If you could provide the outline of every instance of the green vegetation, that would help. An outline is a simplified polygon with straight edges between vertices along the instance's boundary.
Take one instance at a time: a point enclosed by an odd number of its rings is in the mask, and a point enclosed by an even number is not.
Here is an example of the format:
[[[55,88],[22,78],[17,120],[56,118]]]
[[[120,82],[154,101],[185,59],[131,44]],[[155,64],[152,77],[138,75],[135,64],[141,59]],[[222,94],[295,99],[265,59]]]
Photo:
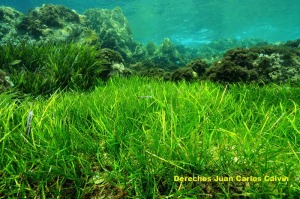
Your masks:
[[[56,91],[58,89],[63,90],[87,90],[99,83],[97,79],[102,78],[103,66],[103,60],[97,58],[99,51],[94,47],[76,44],[54,44],[48,43],[37,45],[26,43],[21,43],[23,44],[15,45],[11,44],[0,46],[0,69],[6,72],[15,86],[15,89],[25,94],[30,94],[36,96],[50,94]]]
[[[93,9],[86,11],[84,16],[62,6],[44,5],[24,15],[10,8],[0,7],[0,16],[2,20],[0,55],[0,198],[193,198],[267,198],[292,198],[300,195],[299,179],[300,175],[299,143],[300,63],[299,40],[279,45],[267,45],[255,40],[243,41],[229,40],[217,41],[195,49],[176,45],[166,38],[160,46],[150,43],[145,46],[133,40],[131,29],[119,6],[113,10]],[[111,76],[132,76],[128,78],[116,78]],[[245,47],[232,49],[225,51],[236,46]]]
[[[1,93],[0,101],[0,198],[98,198],[119,198],[123,197],[134,198],[226,198],[246,196],[250,198],[274,197],[279,198],[298,196],[300,192],[299,181],[300,165],[299,152],[300,89],[286,86],[270,85],[260,87],[253,85],[239,85],[223,86],[206,81],[190,83],[182,82],[162,82],[134,77],[128,79],[112,78],[104,85],[96,87],[93,91],[83,93],[77,92],[54,93],[50,98],[27,98],[21,102],[15,99],[13,94]],[[174,176],[200,176],[214,179],[218,176],[235,178],[233,182],[174,182]],[[31,109],[34,115],[29,135],[25,133],[27,117]],[[265,176],[288,177],[288,182],[273,181],[265,181]],[[252,177],[252,181],[238,182],[236,176]],[[253,182],[254,177],[261,177],[261,181]]]

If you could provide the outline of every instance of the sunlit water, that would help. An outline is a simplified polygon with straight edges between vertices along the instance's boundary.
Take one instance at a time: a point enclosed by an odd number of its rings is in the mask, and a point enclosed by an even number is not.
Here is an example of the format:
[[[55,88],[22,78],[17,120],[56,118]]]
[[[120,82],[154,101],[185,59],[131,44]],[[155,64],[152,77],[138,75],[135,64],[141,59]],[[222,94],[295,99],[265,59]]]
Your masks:
[[[204,44],[214,40],[225,38],[234,38],[238,39],[251,38],[256,38],[265,40],[271,42],[283,41],[300,38],[300,5],[299,0],[288,0],[284,1],[274,0],[196,0],[87,0],[83,1],[79,0],[31,0],[27,1],[17,0],[1,0],[0,5],[10,6],[20,11],[25,12],[29,9],[47,3],[64,5],[80,13],[89,8],[106,8],[110,9],[116,6],[120,6],[128,19],[134,34],[134,40],[145,43],[149,41],[160,43],[166,36],[176,43],[187,45],[195,45]]]

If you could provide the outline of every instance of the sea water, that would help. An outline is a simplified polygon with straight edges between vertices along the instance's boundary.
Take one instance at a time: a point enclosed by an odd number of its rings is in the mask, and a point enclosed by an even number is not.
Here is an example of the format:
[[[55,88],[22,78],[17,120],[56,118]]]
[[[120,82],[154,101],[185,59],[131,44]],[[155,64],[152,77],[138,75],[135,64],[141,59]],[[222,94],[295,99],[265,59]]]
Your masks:
[[[300,5],[299,0],[287,0],[283,1],[279,0],[214,0],[87,0],[83,1],[79,0],[30,0],[26,1],[20,0],[0,0],[0,5],[9,6],[25,13],[30,9],[48,3],[63,5],[82,13],[87,9],[92,8],[104,8],[111,9],[117,6],[121,7],[130,24],[135,41],[146,43],[150,41],[157,43],[161,43],[164,38],[170,38],[173,42],[189,46],[205,44],[212,41],[226,38],[237,39],[243,39],[252,38],[261,39],[270,42],[286,41],[296,39],[300,37]]]

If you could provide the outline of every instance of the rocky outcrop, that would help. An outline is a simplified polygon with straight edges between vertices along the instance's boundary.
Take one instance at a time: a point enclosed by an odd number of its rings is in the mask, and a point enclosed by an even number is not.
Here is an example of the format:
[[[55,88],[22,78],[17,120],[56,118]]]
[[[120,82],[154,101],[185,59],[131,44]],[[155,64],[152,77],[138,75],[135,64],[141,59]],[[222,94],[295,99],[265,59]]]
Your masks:
[[[26,15],[23,16],[20,23],[16,27],[19,37],[34,42],[44,41],[45,42],[66,42],[88,40],[97,40],[96,34],[87,28],[85,22],[85,17],[70,9],[63,6],[54,5],[50,4],[45,4],[41,7],[38,7],[29,11]]]
[[[131,72],[130,70],[125,68],[124,65],[124,61],[121,54],[119,52],[106,48],[99,50],[97,57],[101,63],[102,66],[100,75],[103,80],[105,80],[112,76],[118,75],[120,76],[124,75],[126,76],[131,74]]]
[[[88,27],[96,31],[99,36],[101,42],[100,43],[101,48],[107,48],[120,52],[126,62],[133,62],[134,56],[140,57],[145,55],[146,53],[141,44],[133,41],[133,35],[129,24],[127,19],[124,15],[120,7],[117,7],[111,10],[107,9],[90,9],[83,13],[87,19],[87,23]]]
[[[76,42],[84,44],[89,44],[96,45],[99,41],[99,37],[94,30],[88,28],[86,24],[86,17],[77,13],[77,12],[66,7],[49,4],[45,4],[42,6],[31,10],[25,15],[9,7],[0,7],[0,43],[12,43],[17,44],[21,42],[37,43],[48,42]]]
[[[15,10],[13,8],[7,7],[2,6],[1,8],[0,6],[0,44],[7,43],[7,42],[14,43],[15,43],[15,38],[16,40],[18,34],[17,32],[16,25],[20,22],[23,15],[22,13]]]
[[[255,47],[247,49],[245,48],[239,48],[231,50],[226,53],[221,61],[215,62],[211,68],[207,71],[206,75],[210,79],[214,81],[233,83],[238,82],[276,83],[286,83],[284,82],[297,83],[298,85],[300,78],[300,50],[282,45],[277,46],[269,45],[262,47]]]

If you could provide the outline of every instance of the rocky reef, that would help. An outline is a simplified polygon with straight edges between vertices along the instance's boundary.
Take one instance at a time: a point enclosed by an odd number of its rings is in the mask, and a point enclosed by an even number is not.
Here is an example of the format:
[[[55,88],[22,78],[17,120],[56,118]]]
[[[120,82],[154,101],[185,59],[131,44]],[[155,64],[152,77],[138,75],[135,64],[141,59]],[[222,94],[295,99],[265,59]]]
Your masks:
[[[209,68],[206,74],[208,78],[214,81],[225,82],[229,83],[242,82],[271,83],[285,83],[289,82],[294,84],[299,83],[300,73],[300,52],[299,48],[292,48],[283,44],[281,45],[268,45],[259,47],[247,48],[241,48],[233,49],[225,53],[223,59],[217,62],[215,62],[211,68]]]
[[[196,59],[187,64],[185,67],[181,67],[175,70],[172,74],[172,80],[177,82],[178,81],[184,80],[187,81],[193,81],[203,77],[207,68],[208,68],[208,64],[201,59],[197,58],[199,59]]]
[[[142,45],[137,42],[133,41],[133,35],[129,24],[127,19],[124,15],[120,7],[116,7],[112,10],[106,9],[90,9],[84,12],[87,20],[87,26],[91,29],[95,30],[99,36],[100,40],[100,48],[108,48],[119,52],[122,56],[126,62],[134,62],[140,55],[144,56],[146,52],[142,47]]]
[[[43,6],[32,9],[25,14],[23,14],[9,7],[0,7],[0,22],[1,26],[0,31],[0,43],[4,44],[10,42],[17,44],[25,41],[31,43],[54,42],[75,42],[91,44],[97,44],[99,37],[94,30],[87,28],[85,16],[79,14],[75,11],[63,6],[48,4],[44,4]]]
[[[109,77],[117,75],[120,76],[127,76],[131,74],[131,72],[130,70],[125,68],[124,65],[124,60],[121,54],[118,52],[108,48],[104,48],[100,50],[99,51],[97,57],[101,62],[102,64],[102,70],[100,74],[100,76],[103,80],[107,80]]]
[[[9,42],[12,43],[16,43],[15,41],[18,33],[17,32],[16,25],[19,24],[23,15],[22,13],[13,9],[14,8],[6,7],[2,6],[1,8],[0,6],[0,44]]]
[[[21,22],[17,24],[16,28],[19,34],[19,38],[29,40],[36,42],[38,41],[51,42],[70,42],[82,40],[86,38],[87,40],[93,38],[95,34],[85,26],[85,16],[81,15],[70,9],[63,6],[53,5],[49,4],[45,4],[41,7],[38,7],[29,11],[27,14],[22,17]],[[95,38],[91,40],[97,40]]]

